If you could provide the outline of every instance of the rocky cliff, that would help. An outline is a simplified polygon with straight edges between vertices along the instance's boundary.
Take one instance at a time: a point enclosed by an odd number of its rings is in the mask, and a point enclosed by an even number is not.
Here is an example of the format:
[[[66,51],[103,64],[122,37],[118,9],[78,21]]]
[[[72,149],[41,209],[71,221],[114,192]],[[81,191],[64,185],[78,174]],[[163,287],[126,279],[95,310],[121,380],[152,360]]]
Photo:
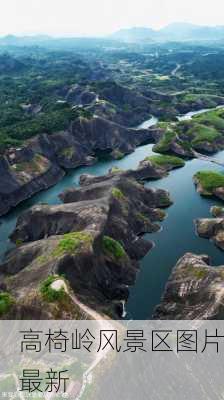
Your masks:
[[[102,117],[105,117],[110,120],[129,127],[134,127],[138,125],[143,121],[150,118],[150,114],[158,107],[158,103],[150,98],[145,96],[138,91],[138,89],[131,89],[121,85],[114,81],[108,81],[100,82],[96,85],[97,99],[88,109],[95,114]]]
[[[36,193],[53,185],[59,181],[64,175],[64,171],[59,166],[40,154],[35,154],[29,147],[25,148],[9,151],[6,156],[0,158],[0,164],[0,216],[6,213],[13,207],[14,207],[22,201],[30,197]]]
[[[156,308],[154,314],[154,319],[186,320],[201,319],[223,319],[224,307],[223,303],[224,299],[224,266],[216,267],[210,266],[210,261],[208,256],[204,255],[198,255],[187,253],[179,260],[173,270],[165,288],[164,294],[160,304]]]
[[[95,180],[91,179],[79,188],[62,193],[61,198],[65,200],[65,204],[55,206],[41,205],[34,206],[19,217],[16,228],[12,235],[12,240],[16,241],[17,247],[8,253],[1,268],[2,274],[2,281],[1,290],[10,294],[13,300],[11,308],[5,317],[11,317],[16,318],[38,316],[38,318],[74,318],[74,314],[80,315],[80,301],[99,312],[115,317],[121,316],[122,310],[122,302],[128,298],[128,286],[134,284],[139,267],[138,261],[151,249],[152,243],[142,238],[142,234],[146,232],[156,232],[159,228],[158,221],[164,218],[165,214],[161,209],[171,204],[168,193],[163,190],[153,190],[149,188],[145,188],[134,179],[121,174],[110,174]],[[56,296],[51,285],[49,297],[49,283],[53,285],[55,280],[59,281],[64,279],[66,287],[66,301]],[[46,300],[46,291],[48,295]]]
[[[224,219],[223,208],[218,206],[215,206],[211,208],[211,213],[213,217],[214,218],[203,218],[197,219],[196,218],[195,223],[197,234],[201,237],[205,238],[210,239],[214,242],[214,244],[222,250],[224,250]]]
[[[131,153],[138,145],[148,142],[154,142],[154,134],[148,130],[132,130],[100,118],[93,118],[89,120],[84,118],[80,118],[75,121],[67,131],[50,135],[45,134],[39,135],[30,140],[21,148],[8,150],[0,159],[0,216],[6,213],[13,207],[22,201],[30,197],[34,194],[53,185],[61,179],[65,173],[65,169],[74,168],[83,165],[88,165],[96,161],[95,156],[100,152],[110,154],[113,158],[121,157],[125,154]]]

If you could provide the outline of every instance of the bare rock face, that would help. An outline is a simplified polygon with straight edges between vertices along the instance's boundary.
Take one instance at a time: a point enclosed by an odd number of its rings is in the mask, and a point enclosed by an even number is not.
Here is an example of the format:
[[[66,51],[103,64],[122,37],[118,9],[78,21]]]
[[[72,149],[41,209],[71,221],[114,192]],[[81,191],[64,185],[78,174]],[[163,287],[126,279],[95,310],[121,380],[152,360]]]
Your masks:
[[[55,184],[65,175],[64,171],[58,166],[45,157],[39,154],[35,154],[32,150],[26,149],[17,149],[0,158],[0,173],[1,177],[0,182],[0,216],[6,213],[13,207],[14,207],[22,201],[30,197],[34,194]]]
[[[153,108],[153,101],[149,98],[141,94],[137,91],[120,85],[114,81],[107,81],[99,85],[97,89],[100,101],[96,101],[94,105],[89,109],[95,114],[113,121],[126,126],[137,126],[143,121],[149,118],[149,114],[154,111],[154,107],[156,110],[159,104],[155,103]],[[111,113],[111,106],[113,111]],[[128,103],[128,109],[126,108]],[[136,109],[138,110],[136,113]]]
[[[30,291],[37,294],[36,301],[40,305],[37,300],[42,282],[52,275],[65,277],[70,288],[70,299],[74,299],[75,294],[84,303],[100,312],[115,317],[119,316],[121,301],[126,300],[128,296],[128,286],[134,284],[139,267],[138,261],[151,249],[152,243],[141,237],[143,233],[157,231],[159,227],[158,222],[165,218],[165,213],[159,208],[168,207],[171,203],[168,193],[163,190],[156,190],[145,188],[134,179],[125,176],[109,174],[103,177],[98,177],[96,183],[94,179],[77,189],[71,189],[60,196],[66,203],[57,206],[38,205],[28,210],[19,217],[16,228],[12,235],[12,240],[20,245],[8,253],[1,268],[3,276],[2,280],[7,290],[15,297],[16,311],[14,315],[18,316],[18,308],[29,296]],[[48,314],[48,318],[55,318],[55,311],[51,311],[50,305],[45,305],[45,310]],[[71,308],[63,317],[71,318]]]
[[[210,238],[216,234],[216,232],[217,224],[221,224],[223,220],[220,218],[204,218],[202,219],[197,219],[195,222],[197,232],[199,236],[207,238]]]
[[[222,207],[218,206],[214,206],[210,208],[211,215],[212,213],[213,218],[206,218],[196,219],[195,221],[196,231],[199,236],[205,238],[212,240],[216,246],[220,248],[222,250],[224,250],[224,211]]]
[[[45,134],[39,135],[31,139],[22,148],[8,150],[5,155],[0,157],[0,173],[1,177],[0,188],[0,216],[6,213],[13,207],[34,194],[55,184],[65,175],[65,169],[74,168],[85,165],[90,165],[97,161],[95,155],[99,152],[108,153],[115,157],[124,155],[133,152],[138,145],[148,142],[154,142],[154,135],[148,130],[139,130],[129,129],[101,118],[94,118],[90,119],[80,118],[73,122],[69,130],[49,135]]]
[[[122,155],[128,154],[134,151],[137,146],[146,142],[150,143],[154,143],[154,135],[150,131],[145,129],[141,130],[130,129],[102,118],[98,117],[94,117],[90,119],[82,118],[75,120],[67,131],[51,135],[40,135],[29,141],[33,150],[45,156],[64,168],[75,168],[82,165],[88,165],[91,161],[91,157],[99,152],[113,155],[113,150]]]
[[[224,218],[209,218],[205,219],[198,219],[195,221],[196,229],[197,232],[200,237],[204,237],[205,238],[210,239],[214,242],[216,246],[223,250],[224,250]]]
[[[95,225],[100,226],[105,223],[106,215],[108,211],[108,204],[102,198],[102,201],[92,201],[80,202],[63,205],[57,205],[53,206],[45,205],[36,205],[26,211],[18,217],[16,228],[10,237],[12,241],[17,242],[24,242],[22,243],[38,240],[53,235],[58,235],[74,231],[74,230],[81,231],[87,228],[94,230]]]
[[[96,99],[96,94],[88,89],[89,88],[84,88],[78,85],[73,85],[68,91],[66,95],[66,99],[70,104],[79,106],[80,105],[89,105],[95,101]]]
[[[211,207],[210,211],[213,217],[216,218],[220,218],[224,217],[224,208],[219,206],[214,206],[212,207]]]
[[[160,319],[179,320],[184,319],[188,320],[199,319],[222,319],[224,310],[224,266],[216,267],[209,266],[209,257],[204,255],[198,255],[187,253],[178,261],[171,274],[165,289],[161,302],[155,309],[153,319]]]
[[[205,154],[213,154],[218,151],[223,149],[224,143],[223,139],[219,140],[213,142],[213,143],[206,141],[199,143],[201,144],[194,145],[194,149]]]
[[[168,175],[169,171],[173,169],[178,168],[174,165],[168,163],[161,166],[156,164],[149,160],[145,159],[140,162],[136,170],[123,170],[116,167],[111,168],[108,175],[105,179],[105,185],[106,183],[106,178],[108,181],[112,177],[118,176],[122,176],[128,178],[133,178],[140,182],[143,181],[160,179]],[[88,174],[82,174],[80,177],[80,184],[83,186],[88,185],[92,183],[96,184],[101,182],[103,179],[99,176],[95,176]],[[72,189],[67,191],[60,196],[64,201],[69,202],[70,194],[75,193],[75,190]],[[66,198],[64,197],[66,194]],[[102,185],[99,186],[102,187]]]
[[[169,166],[157,166],[148,160],[144,160],[139,163],[138,169],[131,171],[132,170],[127,171],[127,176],[132,176],[136,179],[140,181],[148,180],[149,179],[159,179],[164,177],[169,174],[167,172],[173,168],[169,168]]]
[[[216,188],[214,191],[214,195],[219,198],[219,199],[224,200],[224,187],[218,187],[220,188]]]

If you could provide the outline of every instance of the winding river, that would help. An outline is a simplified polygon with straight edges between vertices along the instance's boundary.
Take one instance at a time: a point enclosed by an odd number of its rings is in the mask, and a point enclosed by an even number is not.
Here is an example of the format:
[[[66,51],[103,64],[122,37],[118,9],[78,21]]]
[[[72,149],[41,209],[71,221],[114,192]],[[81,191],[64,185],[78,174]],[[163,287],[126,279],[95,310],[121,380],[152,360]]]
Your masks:
[[[196,193],[192,178],[197,171],[206,169],[223,171],[223,168],[204,160],[195,159],[187,162],[185,167],[171,172],[169,176],[157,181],[146,182],[146,186],[161,188],[168,190],[174,203],[167,211],[167,218],[161,225],[161,231],[154,234],[149,234],[145,236],[154,242],[155,246],[144,258],[141,262],[141,267],[135,286],[131,288],[129,300],[126,306],[127,318],[136,319],[143,319],[150,318],[154,308],[159,302],[167,280],[173,267],[179,258],[186,252],[204,253],[210,255],[213,265],[224,264],[223,253],[209,241],[196,236],[193,220],[199,217],[208,217],[210,206],[220,202],[213,199],[202,198]],[[70,186],[78,186],[81,173],[88,173],[96,175],[103,175],[113,166],[118,166],[125,169],[136,168],[141,160],[153,153],[152,149],[153,145],[149,144],[137,148],[135,152],[120,160],[100,161],[92,166],[79,168],[71,171],[55,186],[34,196],[17,207],[7,215],[1,218],[0,231],[0,257],[3,258],[4,252],[12,247],[8,238],[15,226],[17,217],[27,208],[38,203],[60,204],[58,194]],[[157,119],[153,117],[137,127],[145,128],[156,124]],[[217,160],[224,161],[224,150],[214,155]],[[193,115],[200,113],[200,112],[193,112]]]

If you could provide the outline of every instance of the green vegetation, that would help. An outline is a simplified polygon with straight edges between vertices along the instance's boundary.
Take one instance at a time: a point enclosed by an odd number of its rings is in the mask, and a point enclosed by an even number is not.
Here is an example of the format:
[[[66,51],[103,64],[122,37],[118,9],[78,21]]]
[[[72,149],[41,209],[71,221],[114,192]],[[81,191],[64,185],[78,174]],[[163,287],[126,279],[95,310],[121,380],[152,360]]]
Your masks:
[[[156,210],[157,214],[158,218],[157,216],[158,221],[163,221],[164,220],[166,216],[166,212],[164,210],[158,209]]]
[[[168,122],[161,122],[158,124],[161,129],[166,130],[163,136],[158,143],[154,146],[154,150],[160,153],[168,153],[171,151],[170,147],[172,142],[174,141],[186,151],[188,156],[189,151],[191,153],[192,148],[197,148],[200,144],[201,148],[203,144],[207,142],[211,144],[211,150],[213,145],[215,150],[217,145],[222,146],[222,141],[218,140],[223,138],[224,132],[224,114],[222,110],[219,109],[211,111],[195,116],[189,120],[185,120],[174,123],[174,122],[166,123]]]
[[[216,106],[216,102],[214,96],[208,94],[198,93],[197,94],[193,93],[189,93],[185,95],[182,100],[183,102],[189,104],[189,106],[196,104],[197,104],[198,101],[200,101],[204,103],[204,107],[207,108],[212,108]]]
[[[67,129],[72,121],[79,117],[89,118],[92,117],[92,112],[84,109],[73,109],[72,104],[66,101],[66,92],[71,86],[85,78],[90,69],[89,65],[82,60],[74,52],[56,51],[33,48],[33,50],[26,48],[19,50],[15,46],[10,54],[6,54],[7,48],[4,49],[5,54],[0,53],[0,90],[1,94],[0,103],[1,108],[0,123],[0,152],[10,146],[17,146],[22,144],[26,140],[38,134],[45,133],[51,134],[51,133]]]
[[[115,166],[113,167],[112,167],[110,172],[114,174],[115,173],[119,173],[123,171],[123,170],[116,166]]]
[[[125,196],[121,190],[117,188],[113,188],[112,191],[112,193],[113,197],[117,199],[118,200],[125,200],[126,197]]]
[[[211,126],[218,130],[224,130],[224,120],[221,116],[220,111],[210,111],[210,112],[197,116],[194,117],[195,120],[201,124]]]
[[[44,264],[64,255],[67,254],[75,255],[77,253],[85,247],[86,248],[93,244],[93,238],[91,234],[87,232],[83,231],[80,232],[73,232],[66,234],[64,234],[53,251],[46,254],[41,255],[36,258],[36,262],[40,265]]]
[[[155,74],[154,78],[161,81],[165,81],[170,79],[170,77],[165,75],[164,76],[156,75]]]
[[[131,111],[129,104],[124,104],[123,107],[124,112],[128,112],[127,113]]]
[[[218,206],[213,206],[210,211],[211,211],[212,216],[216,218],[220,217],[224,217],[224,207]]]
[[[165,155],[154,155],[146,158],[146,160],[150,161],[153,165],[158,166],[165,166],[169,165],[175,167],[182,167],[186,164],[185,163],[181,158],[173,156]]]
[[[118,261],[126,257],[126,253],[123,247],[119,242],[108,236],[104,236],[103,239],[103,248],[106,253],[113,256]]]
[[[17,247],[21,246],[23,243],[24,242],[20,239],[16,239],[16,242],[15,243]]]
[[[46,262],[50,260],[50,259],[51,258],[46,255],[40,255],[42,256],[38,256],[36,259],[36,262],[41,265],[46,263]]]
[[[192,128],[188,133],[190,135],[195,136],[191,143],[192,143],[193,146],[199,144],[203,142],[208,142],[212,143],[215,140],[221,137],[221,135],[216,129],[211,127],[207,127],[204,125],[197,124],[197,125]]]
[[[10,311],[11,308],[14,303],[14,299],[13,298],[9,293],[5,292],[0,292],[0,316],[2,316]]]
[[[113,158],[117,160],[119,160],[123,158],[124,158],[124,153],[122,153],[122,152],[118,150],[114,150],[113,153]]]
[[[59,279],[62,280],[63,278],[57,275],[51,275],[45,280],[41,283],[40,288],[40,292],[44,299],[45,300],[49,302],[59,301],[64,299],[66,295],[66,293],[63,287],[59,290],[55,290],[51,287],[52,283]]]
[[[213,190],[219,187],[224,187],[224,175],[221,174],[221,173],[210,171],[200,171],[196,173],[194,177],[201,185],[204,190],[209,193],[209,191],[212,195]]]
[[[13,164],[11,167],[11,169],[17,172],[24,172],[32,174],[37,173],[45,172],[45,171],[49,165],[49,164],[48,160],[43,157],[43,156],[39,154],[35,154],[33,158],[29,161]]]
[[[197,98],[200,98],[200,95],[192,94],[193,93],[189,93],[185,95],[183,99],[184,102],[193,102],[199,99]]]
[[[172,201],[167,198],[169,197],[165,196],[161,196],[161,198],[159,200],[159,207],[166,207],[170,206],[171,203],[172,205]]]
[[[71,158],[72,157],[74,153],[74,149],[72,147],[69,147],[65,148],[60,151],[60,155],[67,158]]]
[[[78,115],[68,105],[68,108],[59,111],[48,111],[44,114],[37,115],[36,117],[30,117],[25,121],[18,122],[9,126],[0,128],[0,149],[5,147],[14,145],[16,146],[22,143],[26,140],[38,134],[45,133],[49,134],[63,130],[69,127],[70,122],[76,119]]]
[[[90,119],[93,117],[93,113],[89,110],[82,108],[76,110],[76,115],[74,116],[89,120]]]
[[[78,42],[78,38],[72,43],[56,41],[47,44],[43,47],[39,46],[4,46],[0,53],[0,104],[1,108],[0,123],[0,152],[10,146],[19,146],[26,140],[38,134],[45,133],[51,133],[68,129],[71,122],[79,117],[89,119],[95,114],[100,114],[104,117],[128,126],[136,126],[148,116],[150,99],[155,100],[157,107],[164,121],[174,121],[177,114],[189,109],[214,107],[223,102],[224,93],[223,86],[224,74],[222,70],[223,60],[222,49],[217,46],[217,54],[210,57],[205,56],[204,51],[209,53],[212,49],[186,44],[175,44],[170,53],[165,45],[156,58],[151,54],[150,45],[147,43],[147,58],[144,54],[146,50],[143,43],[142,52],[133,45],[133,52],[129,47],[120,49],[120,44],[113,43],[117,51],[108,51],[112,43],[95,40]],[[219,130],[224,130],[224,122],[220,111],[194,118],[196,123]],[[172,133],[168,132],[160,142],[161,152],[168,152]],[[181,76],[172,76],[171,71],[177,63],[181,65]],[[172,126],[160,121],[158,126],[172,131]],[[93,93],[98,96],[96,104],[91,104]],[[99,69],[98,60],[104,59],[104,67]],[[191,65],[185,55],[190,51],[192,59]],[[65,150],[64,157],[72,156],[70,150]],[[115,157],[120,158],[124,155],[119,151]],[[175,96],[169,95],[176,92]]]
[[[196,268],[194,272],[194,276],[198,279],[204,279],[207,275],[208,274],[207,270],[203,269]]]
[[[137,219],[138,219],[144,223],[144,224],[148,224],[149,222],[149,218],[143,214],[141,213],[137,213],[136,215]]]
[[[159,121],[157,125],[159,128],[167,130],[169,128],[170,124],[170,122]]]
[[[186,267],[185,268],[185,272],[187,276],[190,275],[190,277],[194,278],[198,280],[206,278],[208,274],[208,270],[206,268],[202,267],[195,267],[191,265]]]
[[[181,141],[180,143],[182,148],[184,149],[182,150],[188,151],[192,150],[192,148],[191,143],[185,141]]]
[[[153,150],[156,152],[163,153],[165,153],[169,151],[170,150],[170,146],[174,139],[175,139],[176,135],[176,133],[171,130],[167,130],[164,134],[164,135],[156,145],[155,145]]]
[[[65,254],[74,254],[83,246],[89,246],[92,244],[93,240],[92,236],[90,233],[86,232],[82,231],[84,232],[74,232],[63,235],[63,237],[59,242],[57,246],[54,250],[52,254],[53,257],[59,257]]]

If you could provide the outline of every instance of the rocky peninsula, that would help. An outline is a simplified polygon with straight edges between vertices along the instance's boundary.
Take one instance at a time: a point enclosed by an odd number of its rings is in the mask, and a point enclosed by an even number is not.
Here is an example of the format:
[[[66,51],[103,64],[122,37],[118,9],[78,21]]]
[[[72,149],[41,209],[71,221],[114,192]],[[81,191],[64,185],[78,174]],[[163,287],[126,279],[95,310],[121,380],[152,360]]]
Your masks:
[[[61,194],[64,204],[54,206],[44,205],[37,205],[21,214],[18,220],[16,228],[11,237],[17,247],[7,254],[4,262],[1,266],[1,297],[8,296],[5,302],[6,306],[2,317],[15,319],[28,318],[48,319],[55,318],[81,318],[83,311],[80,304],[84,304],[100,313],[116,318],[121,316],[123,301],[127,300],[129,291],[128,287],[134,284],[139,267],[139,260],[152,248],[153,244],[142,237],[145,232],[154,232],[159,230],[159,223],[166,215],[161,209],[170,205],[171,201],[167,192],[163,190],[146,188],[132,177],[119,173],[110,173],[109,175],[95,178],[85,177],[81,179],[81,187],[68,190]]]
[[[157,129],[161,139],[154,145],[154,151],[161,153],[166,153],[178,155],[188,158],[192,158],[197,157],[197,153],[208,154],[212,154],[220,150],[224,149],[224,113],[222,108],[206,112],[202,114],[193,116],[192,118],[182,120],[180,116],[178,122],[162,122],[158,124]]]

